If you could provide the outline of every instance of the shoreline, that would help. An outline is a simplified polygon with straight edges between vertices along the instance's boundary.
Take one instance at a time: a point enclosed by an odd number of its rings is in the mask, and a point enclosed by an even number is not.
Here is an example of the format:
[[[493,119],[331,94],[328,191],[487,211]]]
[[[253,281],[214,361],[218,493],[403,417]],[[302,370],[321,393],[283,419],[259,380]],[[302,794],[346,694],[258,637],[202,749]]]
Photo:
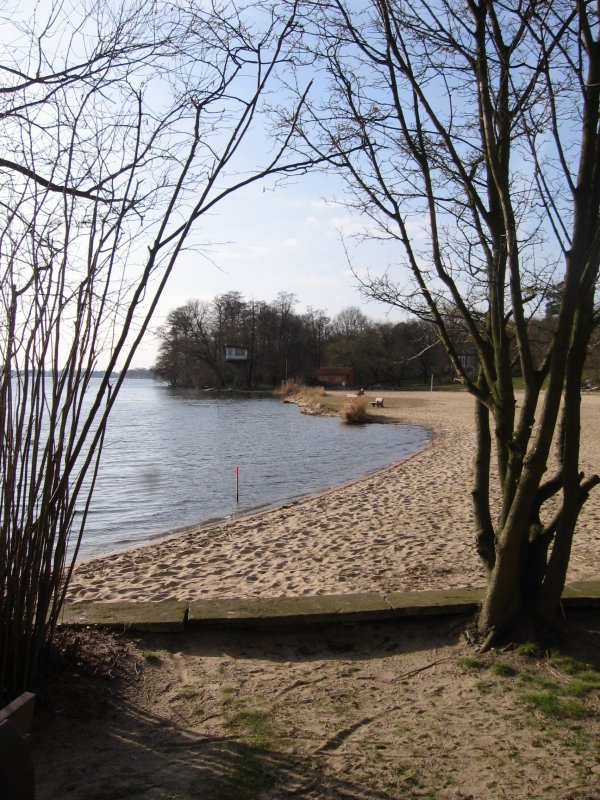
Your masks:
[[[412,453],[385,467],[378,467],[366,473],[359,478],[352,478],[317,492],[307,492],[290,498],[281,503],[266,503],[223,517],[214,517],[191,525],[187,525],[160,533],[150,533],[145,541],[114,550],[110,550],[105,553],[87,556],[76,561],[77,566],[82,566],[91,561],[99,561],[114,556],[164,542],[221,525],[234,525],[238,522],[244,522],[251,518],[272,512],[287,509],[309,500],[316,500],[365,480],[375,475],[386,472],[397,467],[431,447],[433,436],[432,432],[428,430],[429,438],[423,448],[416,453]],[[374,424],[403,424],[395,420],[376,420]]]
[[[470,492],[474,430],[471,397],[465,393],[448,392],[382,393],[387,400],[380,416],[402,424],[420,425],[428,430],[429,442],[423,449],[390,466],[317,493],[269,507],[159,535],[153,542],[77,563],[67,595],[68,602],[132,600],[145,601],[169,599],[186,600],[213,597],[264,597],[455,588],[481,584],[485,577],[473,544]],[[593,579],[600,574],[600,492],[595,491],[583,510],[573,549],[569,579]],[[582,467],[587,472],[600,469],[600,396],[583,398],[584,432],[582,439]]]
[[[334,485],[316,492],[307,492],[296,495],[282,502],[266,503],[225,516],[216,516],[209,519],[160,532],[149,533],[147,539],[143,541],[108,550],[104,553],[94,554],[80,558],[76,562],[76,566],[82,566],[91,561],[96,561],[133,551],[166,541],[214,527],[244,521],[248,518],[291,507],[308,500],[317,499],[359,483],[370,477],[397,467],[431,447],[435,432],[423,425],[419,425],[427,432],[427,440],[419,451],[407,455],[397,461],[382,467],[377,467],[356,478],[350,478]],[[385,418],[381,419],[371,419],[365,424],[391,424],[410,425],[395,418]],[[329,412],[328,416],[336,417],[337,413]]]

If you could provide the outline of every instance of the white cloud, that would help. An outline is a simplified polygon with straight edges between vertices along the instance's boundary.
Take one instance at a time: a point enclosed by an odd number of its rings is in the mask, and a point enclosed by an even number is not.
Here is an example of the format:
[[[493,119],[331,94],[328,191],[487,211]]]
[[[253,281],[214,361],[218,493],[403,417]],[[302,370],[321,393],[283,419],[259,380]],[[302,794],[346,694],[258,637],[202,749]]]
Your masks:
[[[254,256],[265,255],[271,253],[274,249],[269,245],[252,245],[249,249],[251,255]]]
[[[330,208],[333,206],[337,205],[335,202],[323,199],[319,199],[311,201],[310,206],[313,210],[321,210]]]
[[[318,225],[319,223],[318,219],[314,215],[310,215],[304,219],[304,225],[307,226],[313,227]]]
[[[290,238],[282,241],[282,246],[287,249],[297,249],[300,245],[300,240],[296,238]]]
[[[292,279],[292,283],[296,286],[307,288],[326,288],[338,285],[338,281],[334,278],[330,276],[319,274],[299,274]]]
[[[221,261],[240,261],[255,260],[273,252],[273,247],[266,245],[250,245],[247,250],[222,250],[214,253],[213,259],[217,264]]]
[[[368,223],[360,218],[348,215],[333,217],[328,223],[328,227],[333,230],[344,235],[374,235],[378,232],[378,228],[372,223]]]

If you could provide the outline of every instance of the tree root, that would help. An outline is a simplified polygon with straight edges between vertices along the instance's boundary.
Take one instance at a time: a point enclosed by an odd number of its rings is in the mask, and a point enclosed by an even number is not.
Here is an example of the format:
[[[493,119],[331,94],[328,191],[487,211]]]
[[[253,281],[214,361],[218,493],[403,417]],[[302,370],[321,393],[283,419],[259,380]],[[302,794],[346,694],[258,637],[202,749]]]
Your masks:
[[[480,644],[478,648],[478,652],[482,653],[487,652],[492,648],[497,639],[497,634],[496,629],[492,627],[481,644]]]

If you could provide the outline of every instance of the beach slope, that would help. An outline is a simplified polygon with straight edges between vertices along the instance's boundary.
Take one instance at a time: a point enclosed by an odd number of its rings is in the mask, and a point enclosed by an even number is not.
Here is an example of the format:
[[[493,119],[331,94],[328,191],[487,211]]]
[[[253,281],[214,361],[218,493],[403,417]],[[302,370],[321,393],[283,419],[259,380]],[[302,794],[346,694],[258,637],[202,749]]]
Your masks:
[[[127,600],[144,601],[174,599],[187,601],[207,597],[265,597],[436,589],[482,585],[485,577],[475,550],[470,495],[474,447],[473,398],[464,392],[384,392],[384,407],[375,412],[388,420],[427,427],[432,435],[427,449],[399,463],[346,485],[334,487],[336,475],[332,475],[332,490],[273,509],[201,527],[131,550],[81,563],[75,570],[67,598],[70,602]],[[597,579],[600,574],[600,491],[594,491],[582,512],[573,548],[568,580]],[[584,472],[600,471],[600,395],[590,394],[582,398],[583,431],[581,459]]]

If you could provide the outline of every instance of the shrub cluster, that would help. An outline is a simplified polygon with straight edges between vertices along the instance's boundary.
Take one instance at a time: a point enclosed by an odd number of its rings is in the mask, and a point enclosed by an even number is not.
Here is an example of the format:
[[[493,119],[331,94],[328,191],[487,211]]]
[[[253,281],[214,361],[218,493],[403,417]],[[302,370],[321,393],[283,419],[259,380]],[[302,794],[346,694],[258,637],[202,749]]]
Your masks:
[[[358,424],[366,422],[367,418],[368,399],[363,396],[352,396],[345,399],[340,412],[341,417],[343,421],[349,424]]]
[[[277,389],[275,389],[275,394],[279,395],[283,397],[288,397],[297,395],[304,387],[295,380],[291,379],[282,382],[280,387]]]

